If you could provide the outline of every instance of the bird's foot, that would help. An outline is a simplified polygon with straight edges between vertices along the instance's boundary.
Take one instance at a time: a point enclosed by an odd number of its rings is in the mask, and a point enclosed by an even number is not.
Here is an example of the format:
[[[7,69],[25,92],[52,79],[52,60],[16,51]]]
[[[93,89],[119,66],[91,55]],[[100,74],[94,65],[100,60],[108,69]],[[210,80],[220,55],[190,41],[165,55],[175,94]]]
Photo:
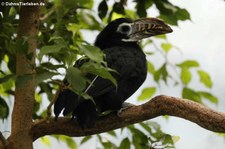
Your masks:
[[[121,113],[125,110],[129,108],[134,106],[135,105],[127,102],[125,102],[122,104],[122,108],[117,111],[117,116],[120,117],[121,117]]]

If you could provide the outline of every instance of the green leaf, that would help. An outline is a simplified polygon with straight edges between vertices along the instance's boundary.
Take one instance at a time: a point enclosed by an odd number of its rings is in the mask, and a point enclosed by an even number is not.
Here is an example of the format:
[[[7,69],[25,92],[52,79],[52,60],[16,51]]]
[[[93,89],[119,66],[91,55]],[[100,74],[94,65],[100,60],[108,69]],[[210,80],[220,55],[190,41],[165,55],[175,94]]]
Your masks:
[[[70,30],[73,34],[74,36],[80,29],[80,25],[79,25],[75,23],[69,23],[66,27],[69,32]]]
[[[106,142],[103,142],[102,145],[103,145],[105,149],[117,148],[117,146],[113,143],[110,141]]]
[[[176,65],[182,68],[184,67],[188,68],[195,67],[199,67],[199,63],[197,61],[191,60],[187,60],[179,64]]]
[[[105,67],[104,67],[100,64],[99,63],[95,63],[92,61],[88,62],[87,62],[82,65],[80,69],[84,72],[87,73],[87,72],[90,73],[94,74],[101,77],[109,80],[116,86],[117,86],[117,82],[115,78],[113,77],[109,71],[113,71],[112,69]]]
[[[178,21],[176,18],[176,17],[173,16],[175,15],[166,15],[160,14],[159,17],[161,19],[167,23],[173,25],[178,26],[177,20]]]
[[[35,81],[36,85],[37,85],[45,80],[52,78],[54,76],[59,74],[60,73],[51,72],[46,70],[46,71],[39,73],[36,74]]]
[[[0,84],[1,84],[8,81],[16,76],[13,74],[8,74],[10,75],[5,75],[5,76],[0,78]]]
[[[105,149],[109,149],[114,148],[112,149],[117,148],[119,148],[117,146],[108,140],[106,139],[108,138],[104,138],[104,140],[101,135],[97,134],[97,136],[99,140],[99,141]]]
[[[98,62],[99,63],[104,63],[103,57],[104,59],[104,53],[98,48],[94,46],[86,45],[80,45],[79,48],[79,50],[83,53],[89,58],[94,61]]]
[[[178,26],[178,21],[176,17],[175,18],[173,14],[167,15],[160,14],[159,17],[161,19],[167,23],[173,25]]]
[[[137,13],[139,17],[146,17],[147,16],[147,12],[145,8],[145,4],[146,0],[140,0],[142,1],[137,1],[136,10],[137,8]]]
[[[154,1],[157,8],[160,12],[160,14],[159,18],[163,19],[165,21],[170,24],[175,25],[177,25],[177,21],[178,21],[174,13],[177,11],[177,8],[169,2],[166,0],[156,0],[158,1]]]
[[[80,28],[90,30],[100,30],[101,28],[101,26],[97,20],[96,20],[94,15],[92,14],[94,13],[88,13],[85,11],[81,11],[79,17],[79,23],[80,21],[79,26]],[[76,40],[75,42],[77,42]]]
[[[9,108],[7,104],[3,98],[1,96],[0,99],[0,118],[3,119],[7,118],[9,114]]]
[[[50,45],[48,46],[44,46],[40,49],[40,53],[41,55],[45,54],[54,53],[58,53],[61,49],[65,47],[64,45]]]
[[[76,3],[80,6],[87,7],[85,8],[91,9],[93,6],[93,0],[78,0],[74,3]]]
[[[112,22],[110,21],[113,20],[124,17],[126,16],[124,14],[120,14],[115,12],[111,12],[109,18],[108,17],[108,22]]]
[[[141,94],[138,98],[139,101],[142,101],[150,98],[155,94],[156,90],[156,88],[154,87],[151,87],[143,89]]]
[[[0,84],[0,95],[4,95],[6,92],[7,94],[6,95],[11,94],[7,91],[10,91],[14,90],[13,87],[14,89],[16,77],[14,76],[13,78],[9,79],[6,81],[5,81]],[[13,91],[12,93],[11,91],[12,94],[13,95],[14,95]]]
[[[198,73],[200,78],[200,82],[204,84],[206,87],[211,88],[213,83],[212,82],[210,75],[206,72],[202,70],[198,70]]]
[[[60,64],[53,64],[49,62],[44,62],[46,63],[43,63],[39,66],[42,67],[46,69],[55,70],[55,71],[59,68],[65,68],[65,66]]]
[[[175,14],[178,20],[186,21],[184,20],[190,20],[190,16],[189,12],[185,9],[178,9],[178,12],[177,10]]]
[[[143,122],[138,124],[140,124],[141,127],[142,125],[142,129],[143,128],[151,135],[152,134],[152,130],[150,126],[146,123]]]
[[[192,100],[197,102],[202,103],[201,98],[199,93],[189,88],[185,88],[187,87],[183,88],[182,95],[182,97],[187,99]]]
[[[55,41],[53,42],[60,44],[58,43],[63,43],[64,41],[64,40],[61,36],[57,36],[53,35],[53,37],[52,35],[48,41],[48,42]]]
[[[128,138],[124,138],[121,143],[119,147],[119,149],[130,149],[131,144]]]
[[[76,142],[70,137],[62,135],[58,136],[60,137],[57,136],[57,140],[58,139],[64,142],[65,142],[70,149],[77,149],[78,148]]]
[[[77,57],[78,51],[73,50],[69,49],[64,49],[60,52],[59,59],[60,60],[62,60],[65,64],[65,61],[67,65],[70,66],[74,64],[74,61],[78,60],[77,59]]]
[[[147,61],[148,72],[152,73],[153,75],[155,73],[155,69],[153,64],[151,62]]]
[[[33,108],[34,113],[32,114],[36,114],[35,113],[37,114],[38,110],[39,111],[42,101],[42,96],[39,94],[35,93],[35,97],[34,110]],[[33,115],[33,116],[37,116],[38,115]]]
[[[174,5],[167,0],[158,0],[153,2],[155,3],[157,8],[160,12],[160,14],[159,18],[163,19],[166,22],[173,25],[178,25],[178,20],[182,20],[182,21],[190,19],[190,15],[187,10],[183,9],[181,9],[181,8]]]
[[[162,140],[164,141],[162,142],[164,146],[165,145],[168,146],[170,144],[174,144],[173,141],[172,136],[167,134],[164,135]]]
[[[177,8],[169,2],[167,1],[169,0],[158,0],[156,1],[155,2],[156,6],[159,10],[161,15],[162,14],[170,14],[170,15],[177,10]]]
[[[51,147],[51,142],[49,138],[50,137],[48,137],[44,136],[46,137],[41,137],[40,139],[42,143],[48,147]]]
[[[40,60],[42,58],[44,54],[57,53],[61,50],[61,49],[67,47],[64,45],[60,44],[58,45],[59,44],[55,45],[43,46],[40,50],[40,52],[38,56]]]
[[[149,148],[148,143],[148,138],[143,132],[138,129],[134,128],[132,128],[130,129],[133,135],[132,140],[134,142],[132,142],[135,147],[135,149],[147,149]]]
[[[119,14],[121,14],[125,15],[125,10],[123,4],[119,2],[115,2],[113,6],[113,11]]]
[[[67,136],[65,143],[66,141],[67,146],[71,149],[77,149],[78,148],[76,143],[72,138],[68,137]]]
[[[161,46],[166,53],[167,53],[171,50],[172,46],[170,43],[162,43]]]
[[[12,73],[16,74],[16,56],[14,55],[9,55],[8,60],[9,60],[7,65],[9,69]]]
[[[166,34],[163,34],[154,36],[152,37],[162,39],[167,39],[167,38]]]
[[[118,137],[117,136],[114,130],[110,131],[106,133],[114,137]]]
[[[53,95],[52,91],[53,89],[47,81],[47,83],[43,82],[42,81],[39,85],[39,86],[41,89],[42,90],[38,93],[42,93],[43,92],[47,94],[48,98],[49,102],[50,101],[53,99]]]
[[[87,80],[86,79],[82,74],[82,72],[77,68],[73,67],[69,67],[67,70],[66,74],[66,78],[69,83],[71,84],[73,91],[75,91],[75,92],[80,94],[86,87]]]
[[[154,79],[157,83],[160,79],[164,80],[165,84],[167,81],[168,73],[166,69],[166,64],[163,64],[165,65],[161,65],[163,66],[159,68],[154,74]]]
[[[200,95],[202,97],[209,100],[211,102],[215,104],[219,103],[218,102],[218,98],[211,94],[212,93],[206,92],[198,92]]]
[[[150,127],[157,131],[161,130],[160,129],[160,125],[156,122],[152,121],[147,122],[147,125],[152,126]]]
[[[81,140],[80,145],[85,143],[91,139],[93,137],[91,136],[86,136]]]
[[[14,42],[15,41],[10,42],[9,49],[12,54],[16,54],[14,53],[19,52],[24,54],[28,54],[28,44],[27,39],[23,38],[24,39],[18,39]]]
[[[180,140],[180,136],[172,136],[172,139],[174,143],[176,143]]]
[[[101,0],[103,1],[99,4],[98,9],[98,15],[102,20],[106,15],[108,10],[108,6],[106,2],[106,0]]]
[[[180,77],[182,81],[185,85],[188,85],[190,82],[192,77],[191,73],[187,67],[183,67],[181,71],[181,76]]]

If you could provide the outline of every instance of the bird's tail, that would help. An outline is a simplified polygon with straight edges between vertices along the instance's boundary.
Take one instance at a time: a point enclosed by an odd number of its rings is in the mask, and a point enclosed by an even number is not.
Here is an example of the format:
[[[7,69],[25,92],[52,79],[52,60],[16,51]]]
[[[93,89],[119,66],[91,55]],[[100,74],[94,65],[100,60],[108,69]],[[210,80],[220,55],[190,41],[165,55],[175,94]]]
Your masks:
[[[60,92],[56,101],[54,105],[54,113],[56,117],[57,120],[57,118],[61,112],[62,110],[64,116],[72,112],[73,112],[74,108],[75,110],[79,103],[79,96],[75,93],[72,91],[68,89],[66,89]]]
[[[72,117],[76,117],[78,123],[82,129],[89,128],[91,128],[95,123],[99,115],[98,110],[97,111],[96,106],[93,101],[89,100],[84,100],[83,102],[79,104],[75,110],[74,110],[72,115],[74,116]]]

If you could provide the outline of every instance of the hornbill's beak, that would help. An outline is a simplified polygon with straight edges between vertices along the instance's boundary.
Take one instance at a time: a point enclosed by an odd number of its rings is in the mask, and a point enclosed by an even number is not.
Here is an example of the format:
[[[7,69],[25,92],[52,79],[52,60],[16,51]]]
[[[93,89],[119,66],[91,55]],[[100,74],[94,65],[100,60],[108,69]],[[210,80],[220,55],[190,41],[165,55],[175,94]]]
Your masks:
[[[132,27],[130,34],[128,35],[129,37],[128,41],[136,41],[153,36],[162,34],[171,33],[173,30],[166,24],[163,21],[156,18],[142,18],[144,19],[139,19],[132,22],[134,23],[131,23],[131,29]]]

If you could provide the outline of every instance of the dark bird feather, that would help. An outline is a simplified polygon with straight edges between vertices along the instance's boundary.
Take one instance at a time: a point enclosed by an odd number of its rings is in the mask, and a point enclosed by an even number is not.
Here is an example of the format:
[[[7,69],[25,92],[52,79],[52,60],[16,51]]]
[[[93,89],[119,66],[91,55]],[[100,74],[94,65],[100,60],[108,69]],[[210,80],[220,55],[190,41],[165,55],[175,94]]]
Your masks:
[[[130,19],[121,18],[113,21],[106,26],[103,30],[97,37],[95,42],[95,46],[99,47],[105,54],[105,60],[108,66],[117,72],[111,72],[114,77],[117,81],[117,88],[111,81],[92,74],[88,74],[86,77],[93,81],[93,85],[87,89],[87,93],[92,96],[95,102],[89,100],[85,100],[69,89],[61,90],[57,99],[54,106],[54,112],[57,118],[62,110],[64,115],[72,113],[72,117],[76,117],[79,124],[82,128],[92,127],[101,113],[108,110],[115,111],[119,110],[122,106],[122,103],[132,95],[142,84],[146,78],[147,72],[147,68],[145,55],[140,47],[136,41],[152,36],[172,32],[172,30],[170,27],[160,20],[153,18],[140,19],[135,21],[131,21]],[[81,65],[87,61],[82,60],[78,60],[74,66],[74,67],[78,67],[83,66]],[[69,84],[65,79],[63,84]],[[150,31],[151,27],[155,27],[153,31]],[[157,26],[160,30],[155,29]]]

